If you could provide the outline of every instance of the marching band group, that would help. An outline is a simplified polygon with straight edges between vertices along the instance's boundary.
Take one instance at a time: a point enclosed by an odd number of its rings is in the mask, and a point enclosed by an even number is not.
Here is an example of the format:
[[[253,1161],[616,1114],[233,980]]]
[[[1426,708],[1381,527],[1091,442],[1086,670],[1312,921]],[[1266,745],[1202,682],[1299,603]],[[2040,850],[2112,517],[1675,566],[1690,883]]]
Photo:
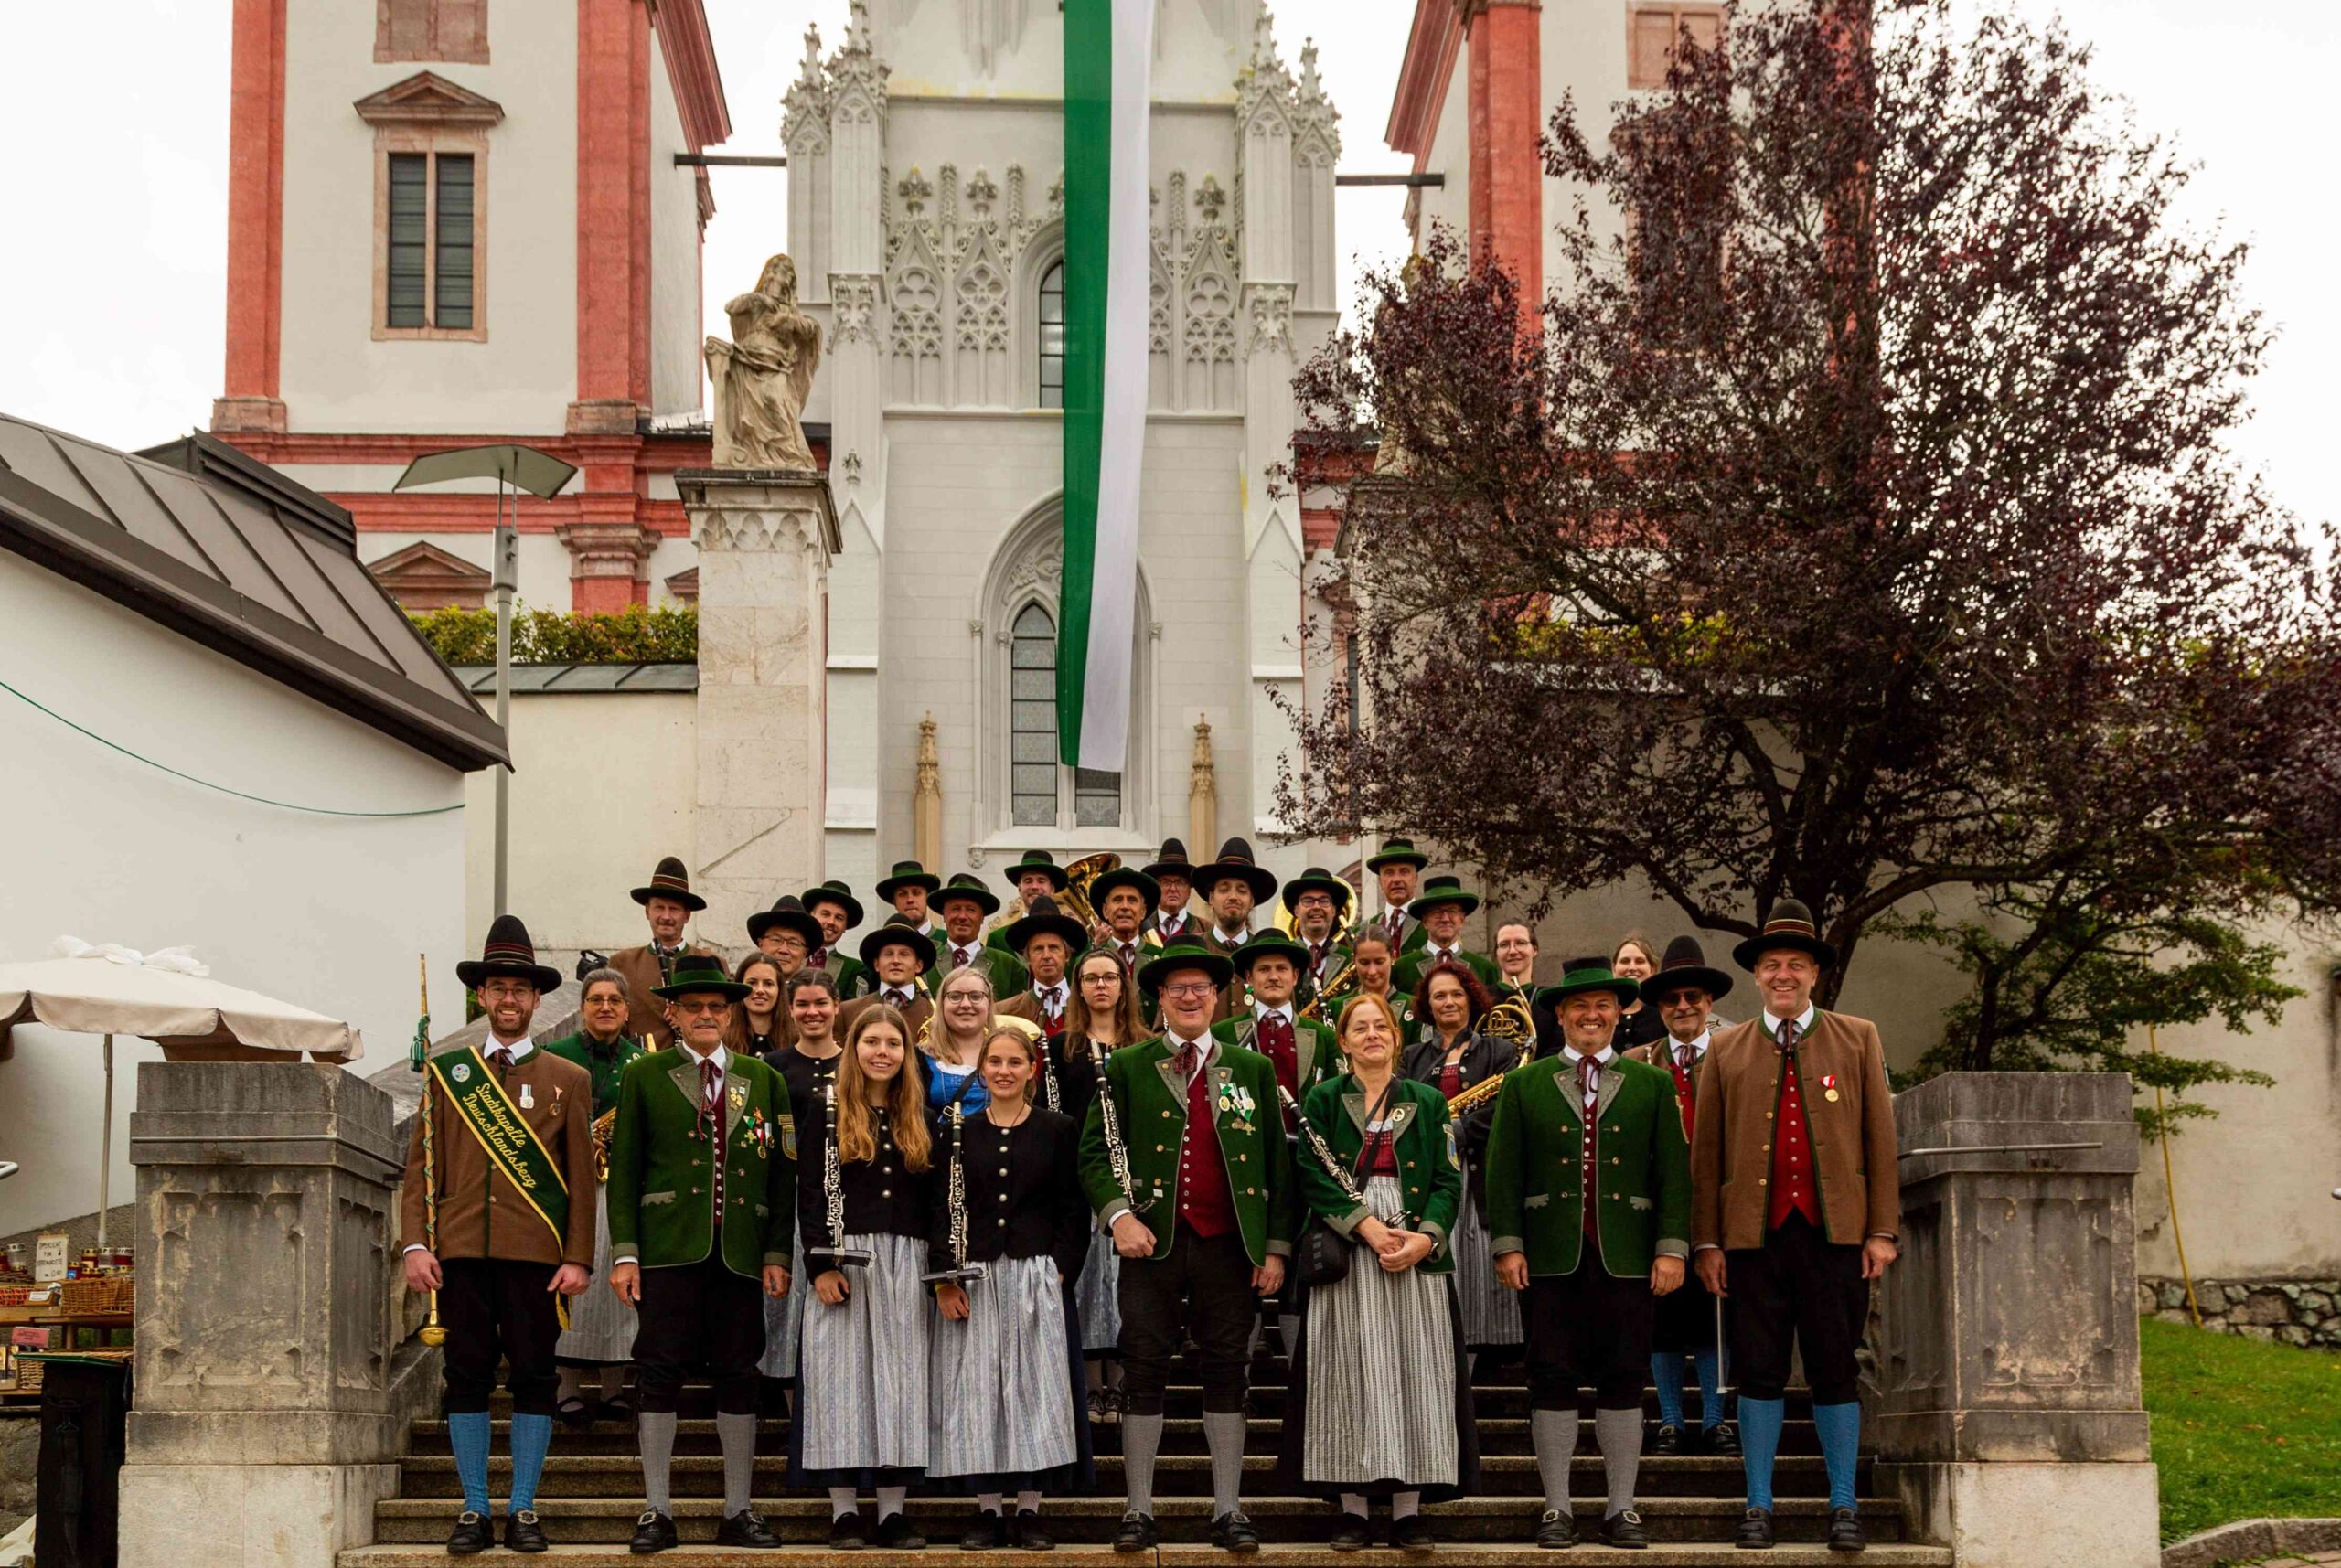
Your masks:
[[[491,1544],[490,1402],[501,1365],[512,1404],[506,1547],[546,1551],[535,1498],[556,1422],[632,1421],[646,1488],[635,1553],[676,1544],[670,1480],[681,1387],[696,1372],[711,1382],[724,1480],[721,1545],[780,1544],[751,1503],[758,1419],[787,1402],[791,1483],[830,1498],[832,1548],[923,1548],[903,1507],[913,1489],[968,1495],[977,1513],[962,1548],[1048,1550],[1042,1499],[1087,1487],[1092,1422],[1118,1422],[1127,1498],[1117,1550],[1157,1545],[1153,1485],[1172,1364],[1183,1356],[1201,1393],[1215,1547],[1258,1550],[1241,1499],[1248,1372],[1264,1333],[1275,1330],[1291,1368],[1277,1456],[1278,1488],[1327,1499],[1334,1550],[1371,1545],[1377,1499],[1395,1549],[1434,1546],[1422,1507],[1479,1488],[1473,1375],[1488,1360],[1524,1360],[1534,1450],[1545,1494],[1535,1544],[1649,1545],[1635,1488],[1642,1453],[1738,1456],[1748,1489],[1737,1545],[1773,1545],[1771,1480],[1793,1350],[1800,1351],[1831,1490],[1830,1547],[1858,1552],[1856,1364],[1872,1283],[1896,1258],[1898,1203],[1891,1105],[1877,1029],[1811,1000],[1835,955],[1801,904],[1782,900],[1733,955],[1758,992],[1750,1019],[1727,1025],[1713,1008],[1736,985],[1687,935],[1657,951],[1636,936],[1537,987],[1533,929],[1506,923],[1485,956],[1459,945],[1477,897],[1398,837],[1367,861],[1384,909],[1352,920],[1350,884],[1315,867],[1279,886],[1239,837],[1199,863],[1174,839],[1144,869],[1029,854],[1010,869],[1016,910],[977,879],[900,863],[877,889],[895,912],[843,954],[865,911],[840,882],[783,897],[747,923],[754,951],[733,969],[683,939],[700,900],[671,857],[637,890],[651,942],[580,963],[579,1033],[537,1046],[529,1029],[540,997],[562,982],[508,914],[458,973],[484,1011],[486,1038],[429,1057],[403,1199],[404,1271],[444,1340],[444,1410],[465,1500],[447,1549],[463,1555]],[[1569,1482],[1586,1388],[1608,1491],[1598,1521],[1575,1519]],[[1289,929],[1252,930],[1255,909],[1280,896]],[[1646,1432],[1644,1384],[1656,1384],[1660,1420]]]

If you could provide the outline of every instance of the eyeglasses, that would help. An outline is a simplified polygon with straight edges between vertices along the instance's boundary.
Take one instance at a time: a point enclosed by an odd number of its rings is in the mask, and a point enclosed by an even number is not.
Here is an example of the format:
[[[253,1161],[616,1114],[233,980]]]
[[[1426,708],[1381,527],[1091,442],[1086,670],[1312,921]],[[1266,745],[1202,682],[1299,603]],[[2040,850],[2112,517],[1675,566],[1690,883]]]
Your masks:
[[[1184,997],[1203,997],[1215,994],[1220,988],[1208,981],[1166,985],[1160,987],[1160,992],[1163,996]]]
[[[714,999],[679,999],[671,1004],[675,1011],[687,1015],[721,1014],[728,1010],[731,1005],[728,1000],[718,998]]]

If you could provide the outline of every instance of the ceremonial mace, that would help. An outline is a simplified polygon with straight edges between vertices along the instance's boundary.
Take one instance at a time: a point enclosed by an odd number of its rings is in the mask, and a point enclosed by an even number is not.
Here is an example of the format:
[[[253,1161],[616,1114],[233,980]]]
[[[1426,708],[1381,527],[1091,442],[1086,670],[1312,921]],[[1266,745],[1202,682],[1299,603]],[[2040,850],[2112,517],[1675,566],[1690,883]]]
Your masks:
[[[423,1095],[418,1113],[422,1116],[423,1161],[426,1249],[437,1264],[435,1156],[433,1122],[432,1075],[426,1071]],[[429,1293],[427,1322],[417,1336],[425,1347],[442,1347],[448,1336],[439,1318],[438,1289],[433,1287]]]

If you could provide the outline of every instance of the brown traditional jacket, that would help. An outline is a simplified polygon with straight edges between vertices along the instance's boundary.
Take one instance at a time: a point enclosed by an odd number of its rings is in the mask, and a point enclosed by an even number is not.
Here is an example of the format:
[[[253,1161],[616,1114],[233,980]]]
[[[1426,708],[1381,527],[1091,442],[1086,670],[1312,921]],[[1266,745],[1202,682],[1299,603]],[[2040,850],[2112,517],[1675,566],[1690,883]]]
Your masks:
[[[478,1139],[426,1073],[426,1102],[431,1108],[433,1165],[438,1189],[436,1256],[593,1266],[595,1248],[597,1178],[592,1151],[593,1080],[585,1070],[540,1047],[511,1068],[504,1083],[507,1094],[561,1168],[570,1194],[564,1240],[558,1242],[516,1186],[493,1168]],[[426,1245],[422,1115],[415,1116],[401,1200],[401,1248]]]
[[[1873,1233],[1899,1234],[1899,1206],[1896,1131],[1880,1039],[1874,1022],[1817,1009],[1811,1031],[1795,1048],[1824,1229],[1832,1243],[1855,1246]],[[1693,1245],[1746,1249],[1762,1245],[1766,1235],[1776,1112],[1781,1085],[1780,1052],[1766,1028],[1774,1021],[1760,1012],[1755,1019],[1715,1031],[1698,1075],[1693,1148]]]
[[[630,1016],[626,1031],[654,1051],[672,1048],[677,1042],[676,1031],[667,1020],[667,1003],[654,994],[654,988],[668,983],[648,944],[610,954],[607,965],[625,978],[630,997]],[[712,951],[687,942],[680,951],[684,954],[704,954]]]
[[[916,994],[911,1005],[902,1009],[911,1039],[904,1043],[909,1047],[915,1047],[919,1029],[933,1017],[934,1004],[920,983],[914,981],[912,988]],[[834,1027],[835,1038],[842,1042],[848,1039],[851,1023],[859,1014],[882,999],[882,986],[871,996],[853,999],[841,1005]]]

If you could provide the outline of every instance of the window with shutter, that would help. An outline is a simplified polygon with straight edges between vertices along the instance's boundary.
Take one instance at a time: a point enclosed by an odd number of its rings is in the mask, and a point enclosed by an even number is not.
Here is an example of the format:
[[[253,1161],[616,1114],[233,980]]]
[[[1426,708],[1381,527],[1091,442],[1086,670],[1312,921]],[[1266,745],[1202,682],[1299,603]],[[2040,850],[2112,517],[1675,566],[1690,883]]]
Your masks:
[[[1669,4],[1636,3],[1629,7],[1629,87],[1634,89],[1662,88],[1678,51],[1679,41],[1686,33],[1699,49],[1713,49],[1722,37],[1722,6],[1713,4]]]
[[[485,337],[479,255],[485,233],[477,190],[481,155],[476,151],[442,151],[422,138],[402,138],[410,148],[381,154],[380,251],[378,255],[378,336]]]
[[[486,27],[486,0],[377,0],[377,33],[374,56],[377,62],[429,61],[489,64]]]
[[[390,154],[388,173],[389,192],[386,325],[394,327],[427,327],[426,294],[429,274],[429,154]]]

